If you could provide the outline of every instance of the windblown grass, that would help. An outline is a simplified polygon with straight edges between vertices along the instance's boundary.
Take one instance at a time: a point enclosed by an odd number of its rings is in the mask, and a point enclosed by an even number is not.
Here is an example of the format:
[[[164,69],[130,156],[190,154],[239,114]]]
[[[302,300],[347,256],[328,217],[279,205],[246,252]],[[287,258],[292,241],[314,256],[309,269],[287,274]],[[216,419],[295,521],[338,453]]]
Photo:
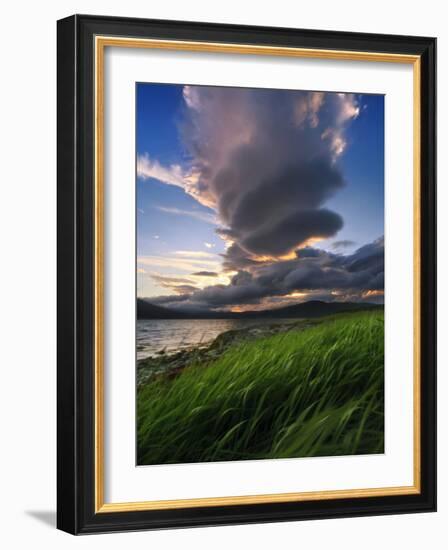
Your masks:
[[[382,311],[338,315],[308,329],[293,331],[254,341],[234,345],[210,364],[190,366],[174,379],[159,379],[139,388],[137,398],[137,413],[138,465],[253,459],[344,455],[382,453],[384,448],[384,322]]]

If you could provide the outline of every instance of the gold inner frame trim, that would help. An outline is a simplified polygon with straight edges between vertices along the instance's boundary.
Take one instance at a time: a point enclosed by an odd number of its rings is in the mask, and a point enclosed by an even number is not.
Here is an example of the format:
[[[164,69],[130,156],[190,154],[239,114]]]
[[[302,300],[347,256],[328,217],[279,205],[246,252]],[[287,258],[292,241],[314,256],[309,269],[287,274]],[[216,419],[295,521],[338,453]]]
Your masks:
[[[95,399],[94,445],[95,453],[95,490],[94,503],[95,513],[121,512],[251,504],[292,502],[419,494],[421,490],[421,425],[420,420],[421,394],[420,371],[421,367],[420,342],[420,295],[421,251],[420,238],[421,216],[420,212],[421,196],[421,172],[420,168],[421,144],[421,108],[420,87],[421,83],[420,56],[372,52],[316,49],[191,41],[126,38],[110,36],[96,36],[94,46],[95,68],[95,261],[94,291],[95,295],[94,393]],[[413,64],[413,191],[414,209],[413,213],[414,241],[413,291],[414,303],[413,315],[414,331],[413,372],[413,485],[407,486],[302,492],[153,501],[105,503],[104,498],[104,53],[106,47],[139,48],[166,50],[243,54],[338,60],[398,63]]]

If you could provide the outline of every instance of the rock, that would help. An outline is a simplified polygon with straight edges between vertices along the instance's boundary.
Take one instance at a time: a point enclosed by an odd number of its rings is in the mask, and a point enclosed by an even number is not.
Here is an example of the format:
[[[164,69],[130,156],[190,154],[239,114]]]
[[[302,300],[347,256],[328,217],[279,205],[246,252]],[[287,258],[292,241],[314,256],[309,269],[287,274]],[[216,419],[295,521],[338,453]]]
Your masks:
[[[154,357],[150,357],[137,362],[137,385],[140,386],[156,379],[164,378],[168,380],[175,378],[186,368],[194,364],[206,366],[212,361],[216,359],[233,345],[242,342],[254,340],[293,330],[302,330],[320,322],[313,319],[312,321],[308,320],[274,322],[268,325],[255,325],[239,330],[232,330],[219,334],[212,343],[207,346],[194,347],[170,354],[162,350]]]

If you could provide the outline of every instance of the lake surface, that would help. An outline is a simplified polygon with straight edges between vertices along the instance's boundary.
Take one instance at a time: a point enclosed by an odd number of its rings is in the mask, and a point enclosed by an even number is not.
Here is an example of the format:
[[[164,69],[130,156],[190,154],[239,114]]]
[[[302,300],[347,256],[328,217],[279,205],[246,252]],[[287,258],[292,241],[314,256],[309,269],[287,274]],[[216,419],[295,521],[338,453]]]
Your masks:
[[[253,326],[268,325],[297,321],[297,319],[261,319],[233,319],[163,320],[138,320],[136,338],[137,342],[137,360],[156,355],[161,352],[172,353],[195,346],[205,346],[212,342],[219,334],[231,330],[237,330]]]

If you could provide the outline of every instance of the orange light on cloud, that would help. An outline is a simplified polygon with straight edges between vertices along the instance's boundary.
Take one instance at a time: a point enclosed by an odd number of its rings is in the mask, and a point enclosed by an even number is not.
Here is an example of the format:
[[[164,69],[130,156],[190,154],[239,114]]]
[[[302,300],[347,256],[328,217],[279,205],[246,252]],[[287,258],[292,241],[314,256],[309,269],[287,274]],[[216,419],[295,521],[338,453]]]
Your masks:
[[[364,298],[373,297],[384,296],[384,291],[382,290],[370,290],[363,292],[362,297]]]
[[[285,298],[303,298],[308,296],[308,294],[304,292],[295,291],[291,293],[286,295]]]

